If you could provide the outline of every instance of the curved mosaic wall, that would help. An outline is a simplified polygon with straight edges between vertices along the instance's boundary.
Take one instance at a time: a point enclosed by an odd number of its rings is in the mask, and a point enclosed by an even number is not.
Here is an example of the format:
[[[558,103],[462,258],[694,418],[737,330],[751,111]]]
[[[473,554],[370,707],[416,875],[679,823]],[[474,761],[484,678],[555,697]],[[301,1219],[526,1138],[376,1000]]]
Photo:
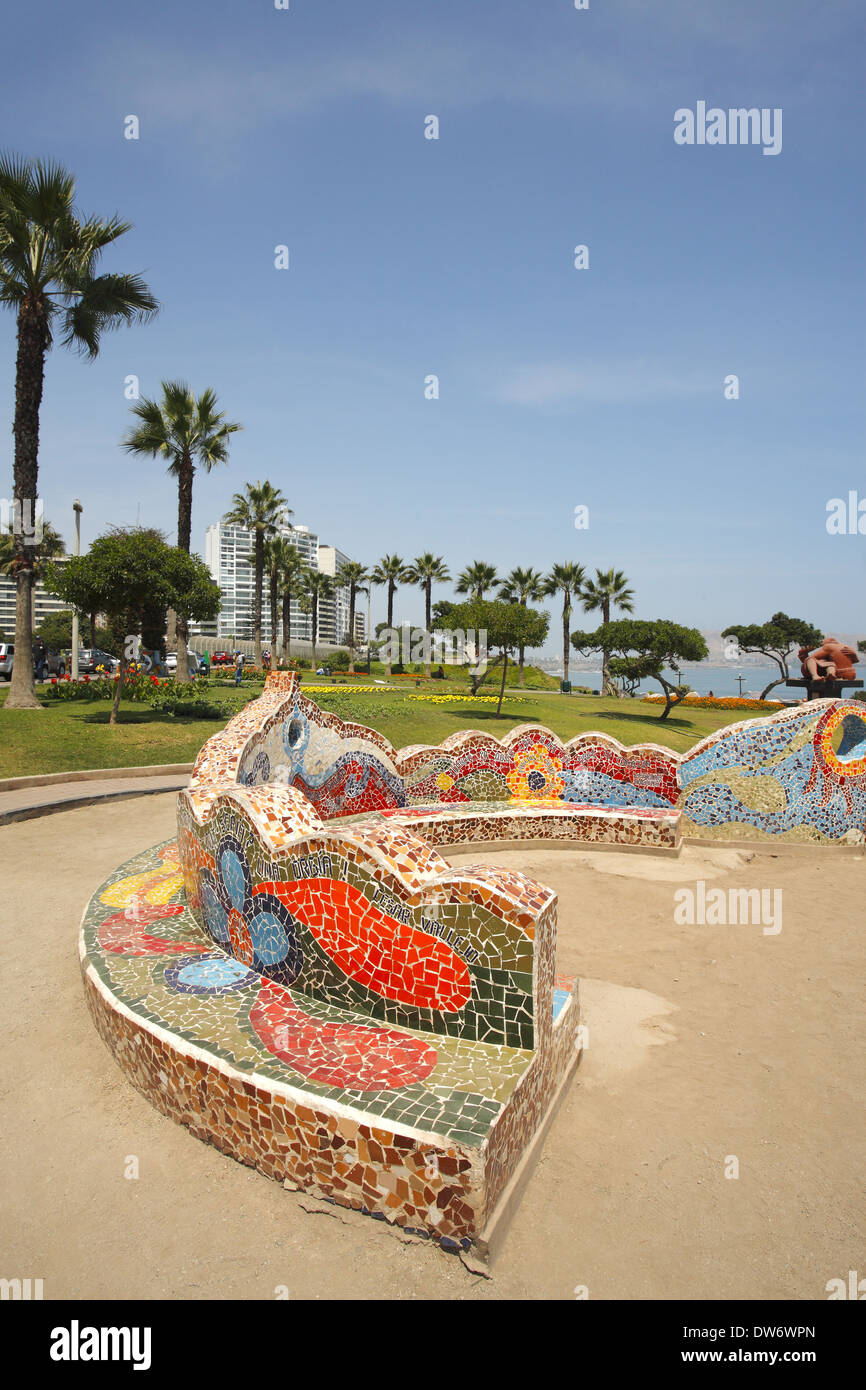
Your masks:
[[[544,726],[522,725],[500,740],[476,730],[461,731],[437,747],[413,746],[397,751],[381,734],[323,712],[299,690],[296,676],[272,674],[264,695],[203,748],[191,786],[221,767],[221,775],[244,786],[295,786],[324,820],[379,812],[388,815],[436,805],[478,811],[480,803],[543,808],[544,802],[637,810],[679,810],[685,838],[760,839],[771,836],[801,842],[856,844],[866,841],[866,707],[855,701],[815,701],[762,718],[726,726],[680,755],[654,744],[627,746],[600,732],[586,732],[565,743]]]

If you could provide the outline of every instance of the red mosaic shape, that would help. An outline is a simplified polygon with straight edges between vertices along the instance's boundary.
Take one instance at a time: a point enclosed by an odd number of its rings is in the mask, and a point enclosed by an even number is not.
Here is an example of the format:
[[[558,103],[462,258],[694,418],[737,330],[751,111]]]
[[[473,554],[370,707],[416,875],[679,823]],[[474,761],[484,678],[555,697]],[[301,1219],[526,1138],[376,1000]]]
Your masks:
[[[232,951],[235,958],[251,968],[254,960],[254,950],[248,925],[242,913],[236,909],[232,909],[229,913],[227,922]]]
[[[182,913],[184,909],[181,904],[151,905],[143,904],[111,915],[100,926],[97,933],[97,939],[102,949],[111,954],[130,956],[144,956],[168,954],[187,955],[207,952],[210,948],[200,943],[188,941],[178,941],[149,934],[144,928],[157,920],[174,917]]]
[[[255,887],[254,896],[267,892],[276,895],[296,919],[307,927],[325,953],[351,979],[387,1000],[446,1013],[460,1011],[472,996],[472,980],[467,966],[444,942],[397,920],[372,904],[360,890],[347,882],[318,877],[289,883],[265,883]]]
[[[295,1004],[288,990],[268,981],[263,983],[250,1013],[250,1023],[264,1046],[294,1071],[309,1080],[350,1090],[377,1091],[403,1088],[425,1079],[436,1066],[437,1052],[425,1040],[394,1029],[368,1027],[351,1023],[324,1022],[309,1015]]]

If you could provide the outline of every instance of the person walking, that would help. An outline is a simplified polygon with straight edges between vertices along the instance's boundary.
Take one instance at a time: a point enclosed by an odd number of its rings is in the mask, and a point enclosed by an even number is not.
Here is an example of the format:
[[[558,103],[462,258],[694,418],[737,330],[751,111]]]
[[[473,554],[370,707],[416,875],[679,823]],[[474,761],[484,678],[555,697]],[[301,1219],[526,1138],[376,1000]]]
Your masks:
[[[243,673],[243,653],[237,652],[235,660],[235,683],[236,687],[240,687]]]
[[[41,637],[36,637],[33,642],[33,658],[35,679],[41,682],[44,681],[46,658],[46,651],[44,642]]]

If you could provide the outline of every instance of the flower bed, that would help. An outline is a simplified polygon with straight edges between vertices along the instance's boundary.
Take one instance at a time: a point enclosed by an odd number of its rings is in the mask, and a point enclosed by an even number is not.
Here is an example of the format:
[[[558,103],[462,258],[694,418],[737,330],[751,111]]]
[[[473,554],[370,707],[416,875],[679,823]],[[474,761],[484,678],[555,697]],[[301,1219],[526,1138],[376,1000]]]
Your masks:
[[[776,710],[783,707],[783,702],[777,699],[767,700],[753,699],[742,697],[727,697],[703,696],[691,693],[678,702],[693,707],[724,710],[728,709],[745,710]],[[655,703],[664,702],[664,695],[652,693],[641,698],[643,703]]]

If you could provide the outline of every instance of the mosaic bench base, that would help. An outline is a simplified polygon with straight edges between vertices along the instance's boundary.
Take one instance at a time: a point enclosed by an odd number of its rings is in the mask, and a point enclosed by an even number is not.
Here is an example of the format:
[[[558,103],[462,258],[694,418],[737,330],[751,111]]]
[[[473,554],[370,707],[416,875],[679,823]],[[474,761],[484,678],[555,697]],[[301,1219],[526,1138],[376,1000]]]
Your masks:
[[[324,1004],[266,978],[216,948],[187,906],[174,841],[138,856],[121,867],[94,895],[84,916],[79,946],[88,1005],[98,1031],[130,1082],[163,1113],[188,1127],[192,1134],[267,1176],[434,1239],[446,1249],[472,1249],[486,1257],[493,1231],[502,1233],[505,1211],[513,1206],[515,1175],[527,1171],[526,1134],[540,1136],[580,1053],[578,982],[556,976],[550,1005],[553,1018],[552,1044],[544,1058],[536,1051],[376,1025],[368,1015]]]
[[[385,817],[390,824],[404,827],[422,835],[425,842],[438,847],[471,843],[533,840],[565,842],[573,847],[607,845],[679,852],[682,844],[681,812],[675,809],[609,807],[552,800],[524,800],[508,802],[475,802],[470,805],[438,803],[383,810],[365,818]]]

